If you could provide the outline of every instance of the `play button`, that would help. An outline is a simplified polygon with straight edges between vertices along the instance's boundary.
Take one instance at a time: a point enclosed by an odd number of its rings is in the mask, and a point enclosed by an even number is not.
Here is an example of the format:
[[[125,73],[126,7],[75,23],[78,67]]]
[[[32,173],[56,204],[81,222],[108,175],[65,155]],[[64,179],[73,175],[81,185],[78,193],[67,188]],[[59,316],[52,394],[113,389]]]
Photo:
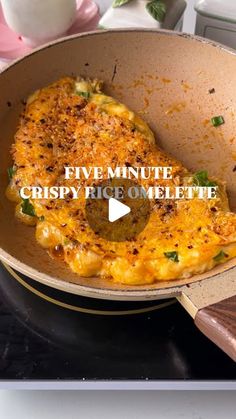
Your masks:
[[[131,209],[130,207],[120,202],[116,199],[112,198],[109,199],[108,218],[110,222],[114,222],[119,219],[130,213]]]
[[[96,235],[106,240],[117,242],[134,240],[143,230],[148,222],[150,214],[150,203],[148,198],[143,193],[142,187],[132,180],[119,178],[113,178],[93,185],[93,189],[90,196],[86,200],[86,217],[89,225]]]

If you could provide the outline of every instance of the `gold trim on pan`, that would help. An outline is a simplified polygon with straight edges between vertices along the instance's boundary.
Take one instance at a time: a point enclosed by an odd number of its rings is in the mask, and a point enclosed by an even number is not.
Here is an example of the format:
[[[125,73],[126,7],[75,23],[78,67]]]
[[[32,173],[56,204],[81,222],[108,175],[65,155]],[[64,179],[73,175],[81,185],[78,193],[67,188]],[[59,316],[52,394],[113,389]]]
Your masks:
[[[146,313],[158,310],[169,306],[174,304],[178,301],[175,299],[160,304],[145,308],[139,309],[115,311],[111,310],[102,310],[88,309],[81,307],[65,303],[61,301],[48,296],[45,294],[39,291],[30,285],[22,278],[8,265],[1,261],[1,262],[10,275],[14,277],[17,281],[19,283],[29,291],[41,298],[51,303],[60,307],[85,314],[101,315],[110,316],[115,316],[132,315]]]

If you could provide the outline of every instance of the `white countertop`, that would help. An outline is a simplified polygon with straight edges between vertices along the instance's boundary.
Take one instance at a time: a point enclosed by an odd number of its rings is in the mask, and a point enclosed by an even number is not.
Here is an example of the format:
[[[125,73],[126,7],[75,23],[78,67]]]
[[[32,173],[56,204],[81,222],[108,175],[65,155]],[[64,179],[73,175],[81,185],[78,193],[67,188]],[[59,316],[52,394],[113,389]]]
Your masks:
[[[33,391],[2,391],[0,394],[0,417],[6,419],[64,419],[68,418],[73,419],[77,419],[81,418],[88,419],[159,419],[235,419],[235,392],[229,392],[127,392],[95,392],[55,391],[51,392]]]

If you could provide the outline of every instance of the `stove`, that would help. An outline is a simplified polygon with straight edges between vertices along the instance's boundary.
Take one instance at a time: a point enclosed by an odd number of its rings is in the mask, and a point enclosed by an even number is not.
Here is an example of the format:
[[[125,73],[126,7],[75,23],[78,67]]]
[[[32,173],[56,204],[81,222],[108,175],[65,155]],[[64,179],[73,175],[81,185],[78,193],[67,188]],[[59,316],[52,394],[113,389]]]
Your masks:
[[[89,388],[137,388],[190,388],[192,384],[203,389],[205,384],[215,381],[214,386],[232,388],[236,375],[236,364],[217,347],[200,333],[189,316],[175,299],[156,302],[111,302],[80,297],[50,288],[28,278],[5,265],[0,265],[0,387],[6,388]]]

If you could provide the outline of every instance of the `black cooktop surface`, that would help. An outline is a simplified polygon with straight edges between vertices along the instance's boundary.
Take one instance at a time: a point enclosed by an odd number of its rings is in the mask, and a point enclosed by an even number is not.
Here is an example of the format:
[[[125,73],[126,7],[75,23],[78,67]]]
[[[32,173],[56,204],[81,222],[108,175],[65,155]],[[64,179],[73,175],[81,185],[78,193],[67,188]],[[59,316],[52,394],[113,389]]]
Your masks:
[[[198,331],[190,317],[175,300],[143,303],[127,303],[101,301],[74,296],[46,287],[0,265],[0,380],[37,380],[41,379],[54,380],[219,380],[234,380],[236,376],[236,364]]]

